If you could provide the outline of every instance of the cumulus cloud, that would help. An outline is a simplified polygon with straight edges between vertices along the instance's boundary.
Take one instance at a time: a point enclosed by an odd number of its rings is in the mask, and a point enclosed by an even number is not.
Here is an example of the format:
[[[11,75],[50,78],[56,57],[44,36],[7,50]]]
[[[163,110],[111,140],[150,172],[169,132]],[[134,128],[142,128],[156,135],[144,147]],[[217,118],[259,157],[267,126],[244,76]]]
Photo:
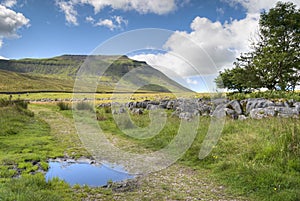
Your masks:
[[[198,81],[194,79],[188,78],[186,78],[186,82],[189,84],[196,85],[198,84]]]
[[[242,52],[247,51],[251,42],[251,34],[254,34],[257,29],[259,17],[259,14],[248,14],[246,18],[239,20],[233,20],[222,24],[219,22],[213,22],[206,18],[202,17],[196,17],[192,22],[190,26],[192,30],[190,33],[182,31],[176,31],[173,35],[172,34],[164,45],[164,47],[168,52],[164,54],[146,54],[133,56],[132,58],[139,60],[144,60],[151,65],[158,66],[160,65],[169,66],[164,69],[173,70],[178,74],[185,77],[199,75],[208,75],[217,73],[221,68],[231,66],[235,58]]]
[[[176,3],[180,3],[181,1],[171,0],[153,0],[149,1],[141,0],[113,0],[115,1],[107,0],[67,0],[69,1],[63,0],[56,0],[56,3],[63,12],[65,13],[66,21],[71,24],[78,25],[77,18],[78,14],[74,6],[81,5],[89,5],[93,7],[95,13],[100,12],[103,8],[107,7],[111,7],[113,9],[118,10],[122,10],[127,11],[132,10],[136,11],[141,14],[152,13],[160,15],[166,14],[174,11],[177,7]],[[187,0],[181,0],[184,2]]]
[[[57,0],[56,2],[56,6],[57,4],[62,12],[63,11],[65,14],[65,16],[67,23],[74,25],[78,25],[77,18],[78,13],[77,12],[74,7],[75,5],[75,3],[71,1],[65,2],[67,1],[61,1]]]
[[[93,17],[89,16],[85,18],[86,21],[90,23],[94,23],[95,21],[95,19]]]
[[[17,0],[6,0],[2,2],[1,5],[5,6],[6,7],[11,8],[17,4]]]
[[[146,1],[144,0],[116,0],[112,1],[108,0],[72,0],[70,1],[77,2],[78,2],[82,4],[87,4],[93,6],[94,8],[95,13],[97,13],[102,9],[109,6],[113,9],[130,10],[134,10],[138,12],[143,14],[147,13],[151,13],[160,14],[158,15],[166,14],[172,11],[176,8],[176,4],[175,0],[163,0],[165,1],[157,0]]]
[[[10,60],[8,58],[1,56],[0,55],[0,60]]]
[[[228,22],[222,23],[218,21],[213,22],[207,18],[196,16],[190,25],[192,32],[181,31],[177,31],[169,37],[163,48],[168,52],[164,54],[140,54],[131,57],[134,59],[144,61],[160,70],[166,74],[172,77],[171,72],[173,72],[182,77],[184,77],[187,82],[191,84],[193,83],[192,77],[198,76],[213,77],[217,75],[219,70],[232,67],[232,64],[237,56],[238,57],[242,52],[248,52],[250,44],[255,41],[258,30],[259,19],[261,10],[267,10],[275,6],[277,0],[268,0],[264,1],[258,0],[222,0],[233,6],[240,4],[246,9],[246,17],[239,20],[235,19]],[[300,0],[290,0],[299,7],[300,7]],[[218,13],[222,14],[222,10],[217,9]],[[209,82],[214,82],[211,78]]]
[[[18,13],[12,10],[1,5],[0,6],[0,39],[18,37],[17,30],[24,26],[29,26],[29,19],[26,18],[22,13]]]
[[[113,16],[113,18],[116,22],[118,25],[119,26],[122,24],[128,25],[128,20],[126,20],[121,16]]]
[[[243,6],[249,13],[257,13],[264,9],[264,10],[268,10],[273,7],[275,6],[278,1],[279,0],[223,0],[223,1],[228,3],[233,7],[239,4]],[[283,2],[291,2],[300,7],[300,1],[298,0],[280,0]]]
[[[127,19],[126,21],[122,16],[114,16],[110,18],[112,19],[99,19],[99,21],[95,23],[95,20],[93,18],[89,17],[85,20],[91,23],[95,26],[101,26],[109,28],[111,30],[117,29],[121,29],[122,27],[122,25],[127,25],[128,23]]]
[[[115,26],[112,20],[108,19],[102,19],[104,20],[100,19],[99,22],[98,22],[94,25],[99,26],[103,26],[109,28],[111,30],[115,29]]]

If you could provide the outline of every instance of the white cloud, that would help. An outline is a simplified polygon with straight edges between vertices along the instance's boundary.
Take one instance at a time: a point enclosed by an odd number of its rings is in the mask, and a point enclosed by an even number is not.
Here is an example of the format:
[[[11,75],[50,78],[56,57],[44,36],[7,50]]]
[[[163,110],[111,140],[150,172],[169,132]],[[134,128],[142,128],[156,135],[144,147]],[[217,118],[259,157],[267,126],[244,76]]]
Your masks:
[[[186,78],[186,82],[189,84],[196,85],[198,84],[198,81],[194,79],[188,78]]]
[[[158,15],[166,14],[176,9],[176,4],[175,0],[153,0],[149,1],[141,0],[113,0],[115,1],[107,0],[72,0],[73,2],[77,2],[83,4],[87,4],[93,6],[94,8],[95,13],[97,13],[102,9],[109,6],[113,9],[128,10],[134,10],[138,12],[143,14],[147,13],[151,13],[160,14]]]
[[[91,21],[92,24],[94,24],[94,26],[103,26],[109,28],[111,30],[117,29],[121,29],[123,24],[126,25],[128,24],[128,21],[126,20],[121,16],[114,16],[110,19],[98,19],[100,20],[96,23],[93,22],[95,21]]]
[[[1,56],[0,55],[0,60],[10,60],[8,58]],[[0,47],[1,47],[1,46],[0,45]]]
[[[99,22],[96,23],[95,26],[103,26],[109,28],[110,30],[114,30],[115,28],[115,26],[112,20],[108,19],[103,19],[105,20],[100,19]]]
[[[87,16],[85,20],[88,22],[93,23],[95,22],[95,21],[93,17],[89,16],[88,17]]]
[[[74,7],[75,6],[73,2],[71,1],[65,2],[67,1],[62,1],[56,0],[56,4],[58,5],[61,10],[62,11],[66,14],[65,15],[66,20],[69,24],[78,25],[77,18],[78,13],[77,12]]]
[[[119,26],[121,26],[123,24],[128,25],[128,20],[126,20],[121,16],[113,16],[113,18],[116,22],[118,25]]]
[[[18,37],[17,30],[24,26],[29,26],[29,19],[28,19],[21,13],[17,13],[14,11],[1,5],[0,6],[0,39],[7,37],[7,38]]]
[[[225,12],[223,8],[217,8],[216,11],[219,15],[224,15]]]
[[[3,6],[11,8],[17,4],[17,0],[6,0],[2,2],[1,5],[3,5]]]
[[[152,65],[160,67],[164,65],[164,73],[168,74],[168,71],[174,71],[179,75],[185,77],[200,75],[209,75],[217,73],[221,68],[231,66],[235,58],[242,52],[248,51],[249,49],[251,34],[254,34],[257,29],[259,15],[255,14],[248,14],[245,19],[235,20],[222,24],[219,22],[213,22],[206,18],[200,17],[196,17],[192,22],[190,26],[192,30],[189,34],[188,32],[177,31],[168,39],[164,46],[164,48],[169,51],[164,54],[157,54],[159,55],[149,54],[138,55],[131,57],[134,59],[143,60]]]
[[[56,0],[56,3],[63,12],[65,13],[66,21],[71,24],[78,25],[77,18],[78,14],[74,6],[81,5],[89,5],[93,7],[96,14],[106,7],[110,7],[115,10],[122,10],[127,11],[132,10],[136,11],[141,14],[152,13],[160,15],[167,14],[173,11],[177,8],[177,3],[185,3],[188,1],[186,0],[157,0],[146,1],[144,0],[106,0],[67,0],[69,1],[63,0]]]
[[[228,2],[231,6],[235,6],[238,4],[242,5],[245,9],[246,8],[249,13],[257,13],[261,11],[263,9],[268,10],[273,7],[275,6],[278,1],[279,0],[224,0],[222,1]],[[298,0],[280,0],[283,2],[291,2],[300,7],[300,1]]]
[[[164,54],[143,54],[132,56],[133,59],[144,61],[172,77],[171,73],[175,73],[181,77],[185,78],[186,82],[193,83],[192,77],[199,76],[208,76],[213,77],[217,75],[219,70],[232,67],[232,64],[236,58],[243,52],[248,52],[250,44],[254,41],[258,30],[260,11],[264,9],[267,10],[275,6],[277,0],[268,0],[264,1],[258,0],[222,0],[230,3],[232,7],[238,3],[247,9],[246,18],[239,20],[235,19],[228,22],[222,23],[218,21],[213,22],[207,18],[196,16],[190,25],[192,32],[178,31],[171,35],[165,44],[164,47],[168,52]],[[300,0],[292,0],[298,7],[300,4]],[[222,10],[217,11],[222,15]]]

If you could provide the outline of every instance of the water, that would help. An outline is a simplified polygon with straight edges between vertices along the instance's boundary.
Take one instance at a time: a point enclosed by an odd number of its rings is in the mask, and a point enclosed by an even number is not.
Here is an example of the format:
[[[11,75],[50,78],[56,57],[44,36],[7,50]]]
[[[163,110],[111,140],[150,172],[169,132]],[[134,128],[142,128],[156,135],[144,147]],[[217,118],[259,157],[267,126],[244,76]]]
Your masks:
[[[102,186],[106,185],[108,181],[113,181],[115,182],[133,178],[133,176],[125,172],[120,167],[114,168],[109,168],[108,166],[100,165],[93,165],[88,163],[78,162],[74,163],[66,162],[49,162],[49,169],[45,176],[47,181],[53,178],[57,177],[63,180],[71,185],[80,184],[78,185],[98,186]]]

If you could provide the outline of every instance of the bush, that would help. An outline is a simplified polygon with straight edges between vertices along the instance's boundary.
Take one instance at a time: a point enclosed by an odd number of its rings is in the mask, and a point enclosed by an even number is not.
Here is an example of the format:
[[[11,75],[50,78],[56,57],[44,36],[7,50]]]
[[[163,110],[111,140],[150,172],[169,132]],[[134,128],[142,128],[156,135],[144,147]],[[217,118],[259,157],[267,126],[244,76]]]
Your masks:
[[[104,109],[105,113],[110,114],[108,113],[112,113],[111,107],[104,107]]]
[[[300,101],[300,93],[298,92],[294,92],[276,91],[264,91],[266,92],[261,92],[243,93],[234,93],[236,92],[229,93],[228,92],[227,97],[231,99],[240,100],[250,98],[257,98],[276,99],[285,99],[287,100],[292,99],[296,101]]]
[[[25,109],[28,109],[28,106],[29,102],[24,100],[18,99],[19,100],[14,100],[0,99],[0,107],[16,106],[17,107]]]
[[[58,102],[57,105],[58,106],[60,110],[70,110],[71,108],[69,103],[63,102]]]
[[[4,99],[0,99],[0,107],[6,107],[11,104],[11,101]]]
[[[16,105],[16,106],[24,109],[28,109],[28,103],[30,102],[27,101],[18,99],[18,100],[13,101],[14,105]]]
[[[84,101],[77,103],[76,105],[76,109],[79,110],[85,110],[94,111],[94,109],[93,107],[90,103],[86,102],[82,102]]]

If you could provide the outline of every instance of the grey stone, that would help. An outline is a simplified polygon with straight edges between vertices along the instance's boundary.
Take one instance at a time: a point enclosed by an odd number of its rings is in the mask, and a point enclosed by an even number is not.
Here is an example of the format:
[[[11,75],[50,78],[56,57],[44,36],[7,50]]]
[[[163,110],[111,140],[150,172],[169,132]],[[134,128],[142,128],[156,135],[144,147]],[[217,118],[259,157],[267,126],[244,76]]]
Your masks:
[[[217,105],[217,106],[212,113],[212,116],[218,118],[222,118],[226,116],[226,112],[225,109],[227,105],[225,104],[221,104]]]
[[[193,118],[193,114],[192,114],[188,112],[182,112],[179,114],[179,118],[182,119],[189,121]]]
[[[211,102],[214,106],[218,106],[218,105],[222,104],[222,105],[229,102],[229,100],[224,98],[217,98],[219,99],[215,99],[211,100]]]
[[[255,108],[250,111],[250,117],[253,119],[260,119],[268,117],[273,117],[277,115],[277,112],[275,111],[275,107],[269,107],[265,108]]]
[[[228,108],[224,108],[224,110],[226,114],[226,116],[228,116],[232,118],[233,119],[237,119],[238,117],[238,116],[235,110]]]
[[[198,110],[200,113],[200,115],[209,115],[210,114],[212,109],[211,106],[204,104],[198,106]]]
[[[299,114],[299,110],[298,112],[297,108],[283,107],[276,107],[275,110],[277,112],[279,117],[290,118],[298,118]]]
[[[143,110],[139,108],[133,108],[131,111],[132,114],[142,115],[143,114]]]
[[[148,110],[156,110],[160,107],[158,105],[148,104],[146,108]]]
[[[238,115],[238,120],[243,120],[241,121],[248,119],[245,115]]]
[[[166,108],[170,110],[171,109],[173,109],[174,105],[174,101],[168,101],[167,106],[166,104]]]
[[[261,99],[249,99],[247,100],[246,109],[246,114],[249,114],[252,109],[260,108],[264,108],[272,106],[275,106],[274,102],[270,101],[271,100]]]
[[[230,101],[227,105],[227,108],[229,108],[233,109],[236,113],[237,115],[241,115],[243,113],[242,108],[240,102],[236,100],[234,100]]]

